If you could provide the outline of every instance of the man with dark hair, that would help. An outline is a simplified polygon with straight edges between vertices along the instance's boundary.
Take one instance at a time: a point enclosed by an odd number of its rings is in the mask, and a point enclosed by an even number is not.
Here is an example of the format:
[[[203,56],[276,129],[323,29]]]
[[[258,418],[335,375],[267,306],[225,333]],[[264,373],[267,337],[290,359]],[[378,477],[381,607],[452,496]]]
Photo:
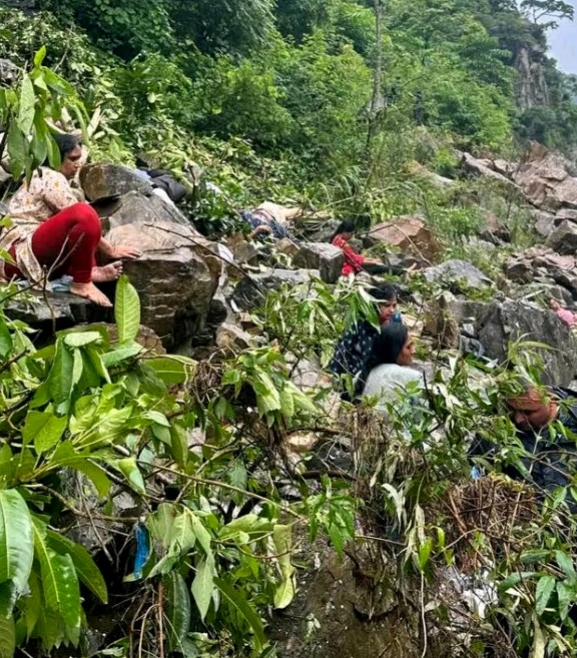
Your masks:
[[[512,478],[529,481],[542,491],[552,492],[559,487],[566,487],[571,483],[577,470],[577,400],[569,390],[558,388],[539,388],[532,384],[525,384],[520,392],[508,394],[506,402],[510,417],[517,430],[517,436],[525,451],[515,463],[509,463],[503,471]],[[496,447],[483,439],[473,447],[471,454],[492,458]],[[573,510],[577,507],[575,500],[569,494],[567,501]]]
[[[329,365],[329,369],[338,376],[347,374],[354,377],[363,372],[370,357],[373,343],[375,339],[379,334],[380,329],[365,318],[356,323],[342,336],[337,345],[333,356]],[[393,285],[387,284],[377,288],[370,289],[369,293],[374,300],[377,308],[379,322],[382,326],[394,319],[400,320],[400,316],[397,312],[397,291]]]

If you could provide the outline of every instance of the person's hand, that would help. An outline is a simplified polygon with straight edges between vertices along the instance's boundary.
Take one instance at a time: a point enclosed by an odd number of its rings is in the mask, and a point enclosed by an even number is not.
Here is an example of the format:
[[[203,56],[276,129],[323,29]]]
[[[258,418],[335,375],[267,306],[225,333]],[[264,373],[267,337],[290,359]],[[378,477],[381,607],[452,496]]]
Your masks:
[[[126,259],[131,260],[136,259],[142,256],[142,252],[135,248],[127,246],[123,246],[119,245],[112,248],[111,252],[107,255],[112,259]]]
[[[261,234],[271,234],[273,229],[269,226],[265,225],[260,225],[250,233],[249,238],[250,239],[251,239]]]

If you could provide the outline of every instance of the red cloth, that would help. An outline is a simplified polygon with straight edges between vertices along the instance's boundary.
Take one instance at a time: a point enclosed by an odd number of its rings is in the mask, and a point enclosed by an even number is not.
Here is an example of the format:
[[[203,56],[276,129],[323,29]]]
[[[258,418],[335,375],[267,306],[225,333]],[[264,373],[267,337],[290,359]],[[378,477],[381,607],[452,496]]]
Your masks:
[[[340,236],[336,236],[332,241],[333,245],[338,247],[343,251],[345,262],[341,272],[344,277],[352,273],[358,273],[362,271],[366,259],[360,254]]]
[[[92,279],[92,269],[96,264],[95,256],[102,233],[100,218],[92,207],[86,203],[77,203],[63,210],[40,224],[32,236],[32,251],[40,264],[49,270],[58,263],[51,273],[51,278],[57,278],[65,274],[71,275],[75,283],[89,283]],[[5,273],[7,278],[19,278],[23,276],[19,268],[9,263],[5,263]],[[15,252],[15,243],[8,251],[14,258]]]

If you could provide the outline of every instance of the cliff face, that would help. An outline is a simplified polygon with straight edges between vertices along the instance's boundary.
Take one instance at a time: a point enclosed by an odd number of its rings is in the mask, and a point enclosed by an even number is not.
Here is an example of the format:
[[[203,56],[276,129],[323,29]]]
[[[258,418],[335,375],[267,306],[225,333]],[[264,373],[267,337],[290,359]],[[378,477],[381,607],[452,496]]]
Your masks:
[[[550,100],[547,82],[545,74],[546,54],[546,48],[540,44],[531,45],[527,44],[520,47],[515,54],[515,67],[518,72],[518,77],[516,83],[516,88],[517,102],[522,109],[528,109],[536,105],[549,105]]]

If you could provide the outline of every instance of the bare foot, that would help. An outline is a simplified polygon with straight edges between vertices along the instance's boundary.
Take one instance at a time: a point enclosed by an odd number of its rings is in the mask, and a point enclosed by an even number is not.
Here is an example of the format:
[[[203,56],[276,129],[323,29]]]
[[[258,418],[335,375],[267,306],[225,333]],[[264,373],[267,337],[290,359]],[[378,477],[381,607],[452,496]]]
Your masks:
[[[112,307],[112,303],[110,301],[92,282],[88,283],[79,283],[73,282],[70,288],[70,293],[85,298],[94,303],[106,307]]]
[[[99,283],[114,281],[116,280],[122,275],[123,265],[121,261],[115,261],[115,262],[102,266],[93,267],[92,272],[92,281]]]

